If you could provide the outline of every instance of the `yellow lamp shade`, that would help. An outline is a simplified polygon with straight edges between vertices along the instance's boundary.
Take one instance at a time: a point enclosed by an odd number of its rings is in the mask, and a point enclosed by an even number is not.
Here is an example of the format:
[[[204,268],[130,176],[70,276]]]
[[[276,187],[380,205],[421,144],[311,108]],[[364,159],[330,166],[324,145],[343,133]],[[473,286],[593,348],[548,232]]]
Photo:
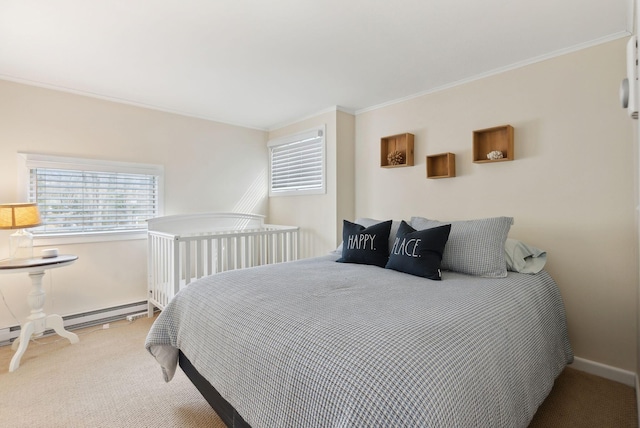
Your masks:
[[[38,209],[36,203],[13,203],[11,204],[0,204],[0,229],[18,229],[35,227],[40,225],[41,221]]]

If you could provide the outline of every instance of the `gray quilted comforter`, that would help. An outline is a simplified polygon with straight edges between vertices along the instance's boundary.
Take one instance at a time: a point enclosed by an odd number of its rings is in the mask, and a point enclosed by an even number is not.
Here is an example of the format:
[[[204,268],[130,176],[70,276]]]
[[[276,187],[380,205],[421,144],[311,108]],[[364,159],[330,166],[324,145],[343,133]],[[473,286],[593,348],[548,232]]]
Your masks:
[[[161,365],[166,382],[174,376],[179,348],[199,371],[252,427],[526,427],[553,385],[554,379],[573,358],[567,335],[564,307],[556,284],[545,271],[535,275],[509,273],[507,278],[487,279],[443,271],[443,281],[433,281],[378,267],[334,262],[338,256],[330,256],[222,273],[196,281],[178,293],[157,319],[147,337],[146,347]]]

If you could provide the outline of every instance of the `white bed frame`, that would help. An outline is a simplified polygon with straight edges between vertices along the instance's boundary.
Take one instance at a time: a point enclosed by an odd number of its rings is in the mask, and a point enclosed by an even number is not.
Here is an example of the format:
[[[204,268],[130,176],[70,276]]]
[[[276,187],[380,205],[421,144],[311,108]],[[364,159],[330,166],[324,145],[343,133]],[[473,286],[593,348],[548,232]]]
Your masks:
[[[148,221],[148,316],[152,317],[156,307],[162,310],[179,290],[198,278],[229,270],[296,260],[298,256],[298,227],[264,224],[264,216],[251,214],[233,213],[206,213],[202,214],[177,215],[154,218]]]

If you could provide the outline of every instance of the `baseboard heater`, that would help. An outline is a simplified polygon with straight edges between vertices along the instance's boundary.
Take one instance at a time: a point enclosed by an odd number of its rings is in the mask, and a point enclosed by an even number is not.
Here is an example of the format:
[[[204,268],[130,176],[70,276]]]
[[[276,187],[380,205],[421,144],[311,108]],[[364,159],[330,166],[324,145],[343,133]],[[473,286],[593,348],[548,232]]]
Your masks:
[[[148,308],[147,301],[140,301],[103,309],[65,316],[63,318],[65,329],[71,330],[89,327],[108,323],[126,319],[133,315],[135,319],[142,311],[146,315]],[[0,329],[0,346],[10,345],[20,334],[21,327],[18,325]],[[54,334],[56,333],[51,329],[44,332],[43,336]]]

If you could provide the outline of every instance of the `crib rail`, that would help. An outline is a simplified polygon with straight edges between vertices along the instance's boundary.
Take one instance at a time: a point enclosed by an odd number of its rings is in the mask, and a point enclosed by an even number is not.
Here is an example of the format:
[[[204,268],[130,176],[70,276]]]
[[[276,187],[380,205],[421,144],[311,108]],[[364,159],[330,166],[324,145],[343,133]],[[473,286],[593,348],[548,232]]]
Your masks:
[[[174,234],[164,231],[148,230],[148,288],[149,316],[153,315],[154,307],[162,310],[179,290],[199,278],[225,271],[296,260],[298,256],[298,228],[291,226],[271,225],[265,224],[260,227],[211,232],[189,233],[185,235]]]

